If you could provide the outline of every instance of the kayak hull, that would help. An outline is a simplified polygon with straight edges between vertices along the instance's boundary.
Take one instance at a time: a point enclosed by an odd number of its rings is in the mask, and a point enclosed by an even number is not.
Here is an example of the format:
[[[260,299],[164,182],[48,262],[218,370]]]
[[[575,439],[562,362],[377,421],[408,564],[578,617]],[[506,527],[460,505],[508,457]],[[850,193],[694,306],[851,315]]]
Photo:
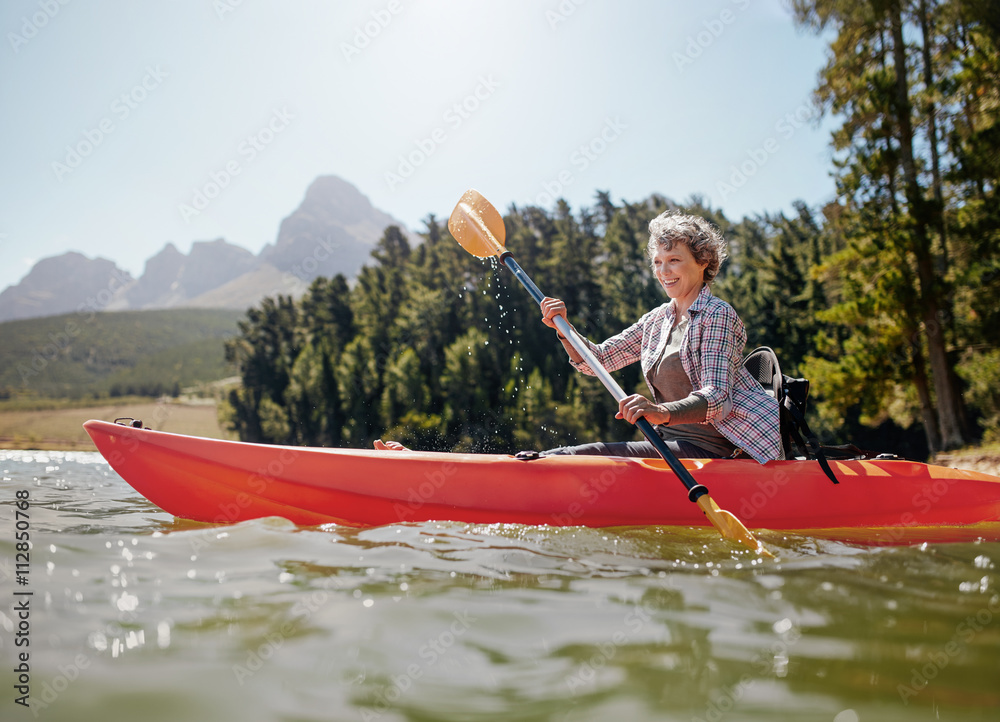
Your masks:
[[[702,527],[710,525],[696,504],[689,503],[677,477],[662,460],[563,456],[521,461],[508,455],[314,448],[254,444],[186,436],[92,420],[83,424],[99,451],[121,477],[147,499],[174,516],[210,523],[229,523],[276,515],[305,526],[332,523],[363,527],[435,520],[565,526],[669,526]],[[1000,537],[1000,478],[986,474],[902,460],[830,461],[840,483],[834,485],[815,461],[774,461],[762,466],[753,460],[687,459],[682,461],[699,483],[705,484],[720,507],[734,513],[748,528],[797,531],[833,538],[885,544]]]

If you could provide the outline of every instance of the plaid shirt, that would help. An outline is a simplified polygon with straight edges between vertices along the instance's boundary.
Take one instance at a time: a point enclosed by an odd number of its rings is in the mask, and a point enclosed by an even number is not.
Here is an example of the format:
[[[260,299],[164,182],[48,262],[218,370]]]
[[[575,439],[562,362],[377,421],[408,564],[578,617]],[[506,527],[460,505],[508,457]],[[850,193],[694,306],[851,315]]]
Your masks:
[[[705,423],[712,423],[721,434],[760,463],[779,458],[781,449],[778,402],[766,393],[742,364],[742,351],[746,342],[746,332],[743,322],[729,304],[713,296],[708,285],[704,285],[689,310],[690,321],[681,343],[679,355],[682,366],[690,380],[696,394],[704,398],[708,405]],[[674,322],[674,303],[668,302],[642,316],[635,324],[600,344],[584,339],[599,361],[611,372],[639,360],[646,381],[652,391],[651,376]],[[587,363],[570,362],[580,372],[594,375]]]

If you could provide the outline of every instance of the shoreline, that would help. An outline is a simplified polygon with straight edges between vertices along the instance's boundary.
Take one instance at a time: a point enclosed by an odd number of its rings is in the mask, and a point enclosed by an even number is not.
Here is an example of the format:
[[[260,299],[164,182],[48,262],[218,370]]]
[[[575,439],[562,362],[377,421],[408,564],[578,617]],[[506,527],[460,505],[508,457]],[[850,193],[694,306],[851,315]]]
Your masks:
[[[219,424],[215,401],[198,400],[195,404],[172,400],[131,399],[116,403],[97,403],[87,406],[47,409],[8,410],[0,411],[0,450],[75,451],[97,451],[82,425],[88,419],[100,419],[112,421],[116,418],[127,417],[141,419],[145,426],[162,431],[220,439],[234,439],[234,435]]]
[[[936,455],[932,463],[943,466],[971,470],[996,476],[1000,476],[1000,448],[996,444],[983,447],[969,447],[951,452],[943,452]]]

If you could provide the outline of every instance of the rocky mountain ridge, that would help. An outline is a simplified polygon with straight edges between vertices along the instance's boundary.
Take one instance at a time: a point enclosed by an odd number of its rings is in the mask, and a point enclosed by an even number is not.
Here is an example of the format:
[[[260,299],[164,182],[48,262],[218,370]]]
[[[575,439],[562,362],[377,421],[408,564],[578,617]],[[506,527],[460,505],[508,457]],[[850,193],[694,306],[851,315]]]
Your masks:
[[[21,281],[0,292],[0,322],[79,311],[108,311],[191,307],[245,309],[266,297],[281,294],[299,297],[315,277],[343,274],[349,278],[357,274],[387,225],[402,225],[376,207],[350,183],[335,176],[320,176],[310,185],[300,206],[282,221],[276,240],[257,254],[221,238],[209,241],[195,241],[186,255],[170,242],[146,261],[143,274],[137,279],[106,258],[89,258],[75,250],[38,261]]]

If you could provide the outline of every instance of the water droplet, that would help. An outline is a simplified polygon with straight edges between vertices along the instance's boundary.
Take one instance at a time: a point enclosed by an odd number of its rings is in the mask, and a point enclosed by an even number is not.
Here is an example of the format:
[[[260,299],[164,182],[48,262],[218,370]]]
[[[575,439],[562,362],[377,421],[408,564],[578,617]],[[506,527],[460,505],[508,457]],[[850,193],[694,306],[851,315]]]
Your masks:
[[[162,620],[157,627],[157,646],[162,649],[167,648],[170,644],[170,626],[168,622]]]
[[[792,628],[792,623],[790,619],[786,618],[778,621],[771,626],[775,633],[782,634],[788,631]]]

